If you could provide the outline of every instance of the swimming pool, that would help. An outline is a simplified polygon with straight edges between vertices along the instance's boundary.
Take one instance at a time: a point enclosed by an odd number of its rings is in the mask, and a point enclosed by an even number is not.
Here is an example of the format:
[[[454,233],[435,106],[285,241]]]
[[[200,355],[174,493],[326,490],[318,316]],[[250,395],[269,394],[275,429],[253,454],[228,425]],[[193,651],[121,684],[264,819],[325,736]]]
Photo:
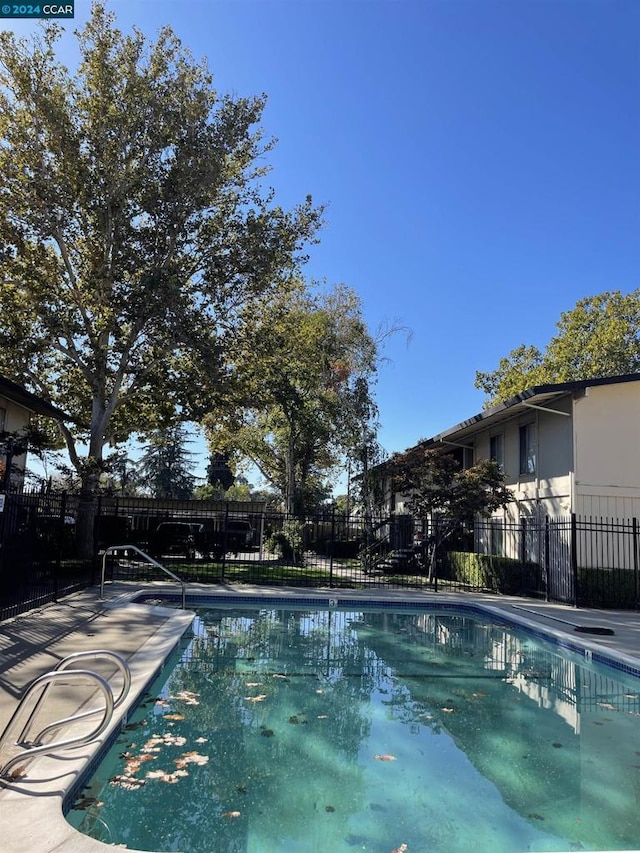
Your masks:
[[[608,668],[477,611],[430,609],[293,609],[269,603],[258,608],[236,606],[202,610],[170,667],[165,669],[67,815],[73,826],[101,840],[142,850],[223,851],[404,851],[438,853],[634,849],[640,840],[640,683],[625,671]]]

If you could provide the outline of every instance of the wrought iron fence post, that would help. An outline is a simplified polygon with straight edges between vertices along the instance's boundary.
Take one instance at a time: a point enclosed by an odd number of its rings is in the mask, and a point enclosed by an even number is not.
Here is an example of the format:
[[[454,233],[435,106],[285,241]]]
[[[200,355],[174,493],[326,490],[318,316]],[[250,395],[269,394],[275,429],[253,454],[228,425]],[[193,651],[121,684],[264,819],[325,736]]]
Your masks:
[[[331,530],[330,562],[329,565],[329,587],[332,588],[333,586],[333,564],[334,560],[335,538],[335,505],[332,509]]]
[[[96,512],[93,521],[93,558],[92,562],[93,584],[97,584],[100,576],[100,569],[98,557],[99,555],[99,540],[101,520],[102,510],[102,495],[99,494],[97,499]],[[74,542],[74,555],[78,557],[78,541]],[[76,511],[76,521],[78,514]],[[77,525],[76,530],[77,533]]]
[[[578,607],[578,570],[577,547],[577,531],[576,514],[571,512],[571,540],[570,549],[571,569],[573,581],[574,597],[574,606]]]
[[[549,516],[545,514],[544,550],[544,566],[545,588],[545,601],[549,601],[549,566],[550,534],[550,523]]]
[[[633,516],[632,523],[632,547],[635,587],[635,609],[638,610],[640,606],[640,594],[638,568],[638,525],[637,518]]]
[[[434,545],[433,568],[433,583],[434,592],[438,593],[438,571],[439,549],[439,525],[440,519],[436,516],[434,520]]]
[[[229,503],[227,500],[225,510],[225,521],[222,539],[222,555],[221,578],[221,582],[224,582],[226,563],[226,554],[228,534],[229,508]]]
[[[60,503],[60,511],[58,531],[58,537],[56,553],[54,577],[54,600],[57,601],[59,593],[59,579],[64,546],[66,513],[67,509],[67,495],[65,491],[61,496]]]

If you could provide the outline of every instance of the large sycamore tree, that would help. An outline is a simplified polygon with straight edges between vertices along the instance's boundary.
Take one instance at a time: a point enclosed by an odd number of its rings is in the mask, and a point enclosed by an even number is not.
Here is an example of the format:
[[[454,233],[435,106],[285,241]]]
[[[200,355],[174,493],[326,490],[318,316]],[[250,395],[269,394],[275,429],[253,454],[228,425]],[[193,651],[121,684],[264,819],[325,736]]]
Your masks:
[[[195,61],[168,27],[151,44],[137,29],[123,35],[103,3],[94,3],[90,22],[76,35],[81,57],[73,74],[55,58],[60,28],[52,23],[28,41],[8,32],[0,32],[0,225],[2,240],[0,255],[0,370],[73,415],[76,426],[61,426],[72,464],[81,476],[85,496],[96,490],[106,445],[123,441],[133,432],[149,432],[179,412],[182,417],[198,417],[216,393],[230,343],[252,319],[254,301],[287,286],[303,260],[302,251],[319,226],[320,213],[308,198],[290,212],[277,206],[264,182],[264,155],[272,144],[262,139],[260,125],[264,97],[235,98],[217,94],[205,63]]]
[[[212,450],[231,454],[249,461],[258,468],[268,483],[280,493],[287,512],[299,514],[313,508],[318,496],[327,493],[328,479],[347,456],[356,456],[364,441],[372,442],[371,411],[375,410],[371,390],[377,368],[377,343],[365,326],[359,297],[344,284],[322,293],[299,283],[296,290],[264,304],[251,333],[237,350],[233,381],[227,386],[231,399],[221,410],[212,411],[205,421]]]
[[[611,291],[581,299],[569,312],[563,312],[557,324],[557,332],[542,351],[536,346],[522,344],[501,359],[496,369],[488,372],[477,372],[475,386],[487,394],[486,405],[493,405],[537,384],[555,383],[640,372],[640,289],[627,294]]]

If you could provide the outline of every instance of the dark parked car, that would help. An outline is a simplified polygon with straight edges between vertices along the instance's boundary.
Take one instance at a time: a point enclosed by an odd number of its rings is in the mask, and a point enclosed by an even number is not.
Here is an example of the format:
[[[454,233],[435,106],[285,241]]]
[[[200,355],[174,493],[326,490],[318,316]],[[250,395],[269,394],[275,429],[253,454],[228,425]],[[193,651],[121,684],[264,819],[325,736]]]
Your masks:
[[[160,523],[151,538],[150,545],[150,552],[152,556],[157,557],[174,554],[185,556],[189,560],[195,559],[196,551],[208,551],[203,525],[185,522],[176,522],[172,521]]]
[[[236,554],[241,551],[245,551],[254,544],[254,532],[253,528],[248,520],[230,518],[227,522],[226,529],[226,550]]]

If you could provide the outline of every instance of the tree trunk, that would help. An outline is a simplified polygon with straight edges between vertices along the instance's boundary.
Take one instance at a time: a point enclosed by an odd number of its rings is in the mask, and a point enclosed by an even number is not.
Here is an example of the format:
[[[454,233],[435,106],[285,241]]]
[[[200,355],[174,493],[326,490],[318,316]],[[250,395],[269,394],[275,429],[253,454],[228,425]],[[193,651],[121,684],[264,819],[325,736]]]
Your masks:
[[[94,533],[97,510],[99,473],[96,469],[83,475],[78,507],[78,516],[76,520],[76,545],[79,557],[83,559],[92,559],[94,554]]]
[[[78,518],[76,522],[76,543],[79,557],[83,559],[93,559],[94,553],[94,534],[100,476],[102,464],[104,443],[104,436],[107,417],[106,408],[97,395],[93,399],[91,430],[88,456],[83,462],[77,461],[81,478],[81,489],[79,499]]]
[[[293,515],[295,512],[295,498],[296,494],[295,471],[295,445],[294,438],[290,431],[288,443],[286,463],[287,486],[285,500],[285,507],[288,515]]]

